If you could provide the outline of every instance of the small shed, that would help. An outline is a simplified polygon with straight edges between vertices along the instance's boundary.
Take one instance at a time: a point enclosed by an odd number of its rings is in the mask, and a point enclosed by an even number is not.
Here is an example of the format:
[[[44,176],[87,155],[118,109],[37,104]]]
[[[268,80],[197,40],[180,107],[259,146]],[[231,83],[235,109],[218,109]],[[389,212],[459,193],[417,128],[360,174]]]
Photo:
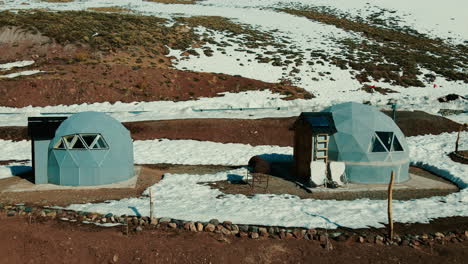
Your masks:
[[[47,173],[48,153],[48,149],[51,139],[54,138],[56,130],[67,117],[51,117],[46,116],[42,117],[28,117],[28,135],[31,139],[31,152],[34,181],[36,184],[47,183]]]
[[[309,181],[311,176],[311,161],[319,160],[328,161],[328,152],[327,150],[329,142],[329,136],[336,132],[334,121],[331,113],[311,112],[303,112],[298,118],[293,125],[294,135],[294,173],[298,179],[303,182]]]
[[[295,161],[294,170],[297,177],[303,181],[309,181],[311,176],[309,167],[311,161],[322,160],[327,163],[331,161],[344,162],[346,178],[351,182],[378,184],[388,183],[392,171],[396,173],[395,182],[403,182],[409,179],[409,150],[403,133],[393,120],[373,106],[352,102],[347,102],[330,107],[321,112],[311,113],[302,113],[294,125],[295,134],[294,157]]]

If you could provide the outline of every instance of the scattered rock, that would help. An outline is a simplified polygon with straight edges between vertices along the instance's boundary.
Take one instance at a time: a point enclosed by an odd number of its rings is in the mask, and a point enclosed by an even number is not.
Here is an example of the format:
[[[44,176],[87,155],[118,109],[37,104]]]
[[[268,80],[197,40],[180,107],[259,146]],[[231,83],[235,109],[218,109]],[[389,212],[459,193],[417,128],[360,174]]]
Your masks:
[[[196,225],[197,230],[198,232],[202,232],[204,227],[202,223],[197,222]]]
[[[50,217],[55,218],[57,214],[57,212],[55,211],[51,211],[45,215],[49,216],[47,217]]]
[[[258,239],[259,238],[259,234],[256,232],[251,232],[250,235],[251,238],[254,239]]]
[[[274,228],[273,227],[269,227],[268,229],[268,233],[271,235],[274,235],[276,233]]]
[[[364,243],[365,242],[365,238],[361,236],[358,237],[358,242],[360,243]]]
[[[307,231],[307,235],[308,234],[313,236],[317,234],[317,233],[316,229],[308,229]]]
[[[197,232],[198,231],[196,226],[195,223],[191,222],[189,224],[189,230],[193,232]]]
[[[298,239],[302,239],[304,236],[306,232],[305,230],[297,229],[296,228],[293,232],[294,237],[296,237]]]
[[[7,215],[8,217],[12,217],[16,215],[16,212],[14,211],[8,211]]]
[[[222,227],[221,230],[220,230],[223,235],[231,235],[231,231],[224,227]]]
[[[172,219],[171,218],[163,217],[164,218],[160,218],[159,222],[162,223],[167,223],[171,222]]]
[[[150,224],[153,225],[157,225],[159,221],[157,220],[159,219],[154,217],[150,219]]]
[[[119,260],[119,258],[118,254],[115,254],[113,257],[112,261],[115,263]]]
[[[192,222],[186,222],[184,225],[184,229],[186,230],[190,230],[190,223]]]
[[[209,232],[213,232],[215,229],[215,225],[214,225],[210,223],[205,226],[205,231]]]
[[[253,232],[258,233],[259,229],[257,226],[250,226],[249,229],[250,232]]]
[[[244,238],[248,237],[248,233],[244,232],[240,231],[242,232],[237,233],[239,234],[239,237]]]
[[[239,231],[244,232],[248,232],[249,230],[249,226],[247,225],[239,225],[238,228],[239,226]]]
[[[220,221],[219,223],[219,220],[215,219],[211,219],[209,222],[209,223],[214,225],[215,226],[219,225]]]
[[[375,237],[375,243],[381,245],[385,244],[384,243],[384,238],[382,236],[378,235]]]
[[[441,239],[445,237],[445,235],[444,234],[440,232],[436,232],[434,235],[436,236],[434,237]]]
[[[263,227],[259,228],[258,230],[261,236],[266,236],[266,238],[269,234],[267,230],[267,228]]]
[[[177,224],[173,222],[172,222],[168,223],[168,225],[169,227],[174,229],[177,228]]]
[[[280,239],[285,239],[286,238],[286,234],[285,230],[280,230],[279,235]]]
[[[135,229],[135,232],[139,232],[143,231],[143,228],[140,226],[136,226],[138,227],[135,227],[134,231]]]
[[[462,99],[467,100],[468,98],[461,96],[457,94],[448,94],[448,95],[441,97],[440,96],[437,100],[442,103],[444,103],[452,101],[459,99]]]
[[[286,232],[286,239],[289,239],[293,238],[293,234],[289,232]]]

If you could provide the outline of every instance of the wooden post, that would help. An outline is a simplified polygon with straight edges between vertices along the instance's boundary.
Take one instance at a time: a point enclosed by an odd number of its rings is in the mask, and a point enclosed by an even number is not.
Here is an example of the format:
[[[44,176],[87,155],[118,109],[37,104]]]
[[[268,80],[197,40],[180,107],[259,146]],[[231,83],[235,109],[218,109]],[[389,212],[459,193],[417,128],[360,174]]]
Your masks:
[[[154,205],[153,200],[152,192],[151,190],[153,189],[149,188],[149,192],[150,206],[150,221],[153,221],[154,217],[153,210]]]
[[[461,131],[467,128],[468,127],[468,123],[465,123],[461,125],[458,132],[455,146],[455,153],[457,153],[458,152],[459,144],[460,135]]]
[[[392,189],[395,176],[395,172],[393,171],[392,170],[390,182],[388,188],[388,205],[387,209],[388,215],[388,225],[389,231],[388,229],[389,234],[388,234],[391,241],[393,238],[393,230],[392,211]]]

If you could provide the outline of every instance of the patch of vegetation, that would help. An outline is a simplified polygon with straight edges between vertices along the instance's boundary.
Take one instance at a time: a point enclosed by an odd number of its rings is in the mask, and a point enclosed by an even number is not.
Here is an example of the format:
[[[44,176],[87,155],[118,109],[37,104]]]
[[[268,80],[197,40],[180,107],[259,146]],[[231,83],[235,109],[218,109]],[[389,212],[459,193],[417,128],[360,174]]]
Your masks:
[[[287,45],[288,41],[281,39],[280,41],[274,38],[273,32],[267,32],[258,30],[251,25],[236,23],[229,19],[224,17],[214,16],[194,16],[192,17],[180,17],[176,19],[179,23],[187,25],[193,28],[201,26],[209,30],[225,33],[229,42],[223,41],[218,42],[214,40],[207,34],[200,37],[200,41],[216,45],[220,47],[232,46],[231,42],[238,44],[241,48],[236,50],[239,51],[249,53],[255,53],[249,49],[258,49],[270,46],[275,48],[277,57],[273,59],[269,57],[272,56],[271,51],[264,51],[263,54],[257,54],[256,60],[261,63],[268,63],[272,61],[278,66],[284,66],[295,63],[291,60],[281,60],[280,57],[296,58],[298,63],[303,60],[304,57],[302,53],[291,50]],[[211,55],[211,52],[208,52],[207,56]]]
[[[439,39],[432,39],[414,31],[404,30],[400,31],[395,29],[380,27],[338,16],[313,9],[279,9],[287,13],[308,18],[312,20],[338,27],[345,30],[359,33],[369,40],[357,41],[353,39],[337,40],[346,50],[341,57],[336,56],[326,59],[343,69],[349,67],[360,72],[356,77],[360,81],[369,81],[369,76],[376,80],[381,80],[406,87],[411,86],[424,86],[417,76],[421,74],[420,67],[430,70],[450,80],[463,81],[468,84],[468,74],[463,71],[468,65],[468,45],[451,45]],[[326,56],[323,52],[320,56]]]
[[[113,7],[97,7],[89,8],[87,9],[91,11],[102,12],[112,12],[116,13],[125,12],[129,12],[133,11],[129,9],[116,6],[111,6]]]
[[[176,31],[175,26],[169,27],[165,26],[166,19],[150,16],[139,16],[126,14],[90,12],[80,11],[50,12],[36,11],[32,12],[22,11],[15,13],[5,11],[0,13],[0,25],[20,27],[35,32],[39,32],[44,35],[53,39],[61,44],[74,43],[83,43],[100,50],[122,49],[134,46],[140,46],[156,54],[168,52],[166,46],[177,49],[188,49],[193,41],[197,39],[195,35],[192,31],[184,32]]]

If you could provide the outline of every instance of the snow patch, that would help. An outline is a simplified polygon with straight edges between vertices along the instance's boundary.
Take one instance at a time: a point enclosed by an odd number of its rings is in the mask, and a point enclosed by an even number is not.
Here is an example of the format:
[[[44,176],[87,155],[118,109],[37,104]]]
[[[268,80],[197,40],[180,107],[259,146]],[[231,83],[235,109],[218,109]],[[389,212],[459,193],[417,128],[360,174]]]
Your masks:
[[[25,61],[19,61],[2,64],[0,64],[0,70],[4,70],[5,71],[10,70],[14,68],[18,68],[25,67],[31,65],[35,63],[36,62],[31,60],[27,60]]]
[[[34,70],[26,70],[28,71],[24,71],[12,73],[5,75],[0,75],[0,78],[15,78],[21,76],[28,76],[36,74],[45,72],[46,71]]]

